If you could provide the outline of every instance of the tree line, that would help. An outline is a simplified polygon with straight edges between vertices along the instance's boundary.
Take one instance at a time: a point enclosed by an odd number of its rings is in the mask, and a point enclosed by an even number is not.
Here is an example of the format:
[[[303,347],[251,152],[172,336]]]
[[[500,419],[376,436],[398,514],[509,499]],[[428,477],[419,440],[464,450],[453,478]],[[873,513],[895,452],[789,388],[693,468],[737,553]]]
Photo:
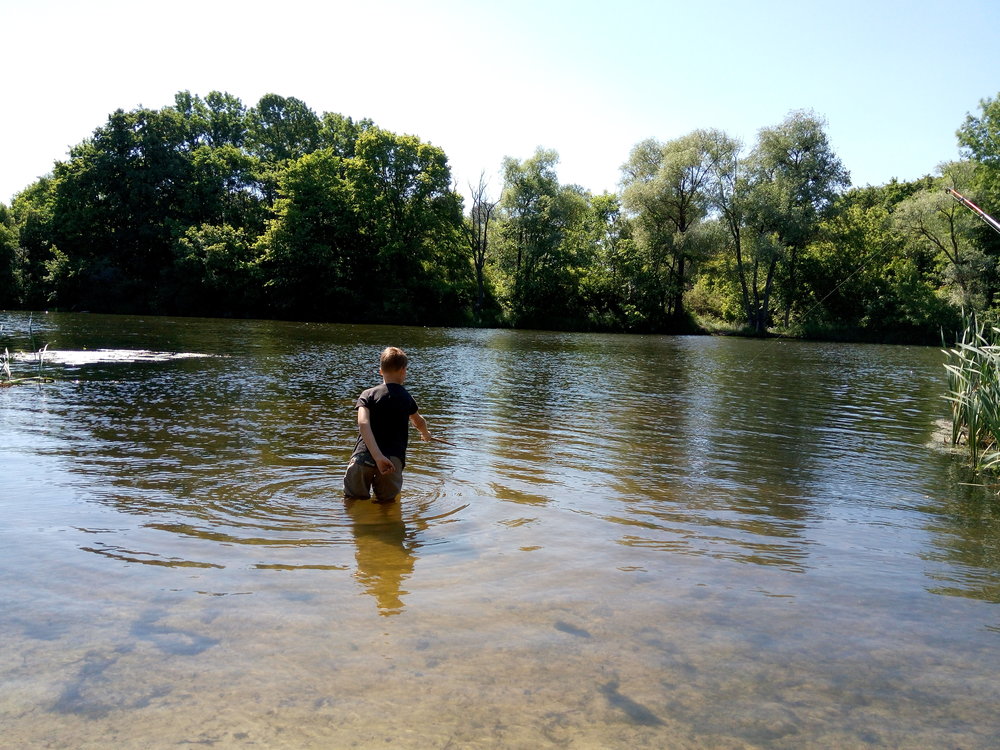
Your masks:
[[[699,130],[665,142],[650,139],[635,145],[622,167],[620,191],[598,195],[558,180],[558,152],[541,148],[526,159],[505,158],[496,194],[483,177],[462,196],[440,147],[335,113],[317,114],[300,100],[268,93],[250,108],[228,93],[212,92],[203,98],[184,91],[164,109],[118,110],[43,177],[0,207],[0,307],[446,325],[480,325],[637,332],[731,331],[863,340],[938,341],[941,328],[954,329],[962,310],[990,313],[997,306],[999,237],[944,190],[954,187],[992,213],[1000,211],[1000,97],[984,100],[957,130],[962,158],[917,181],[851,188],[849,173],[830,145],[822,118],[809,111],[794,111],[777,125],[763,128],[749,147],[718,129]]]

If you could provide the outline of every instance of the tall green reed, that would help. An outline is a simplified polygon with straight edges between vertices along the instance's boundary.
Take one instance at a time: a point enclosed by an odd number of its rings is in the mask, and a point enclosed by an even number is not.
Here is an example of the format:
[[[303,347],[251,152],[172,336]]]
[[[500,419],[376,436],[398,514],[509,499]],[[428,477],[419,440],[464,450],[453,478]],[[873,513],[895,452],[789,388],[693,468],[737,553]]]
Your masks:
[[[964,330],[953,348],[944,351],[948,358],[945,364],[948,382],[947,398],[952,406],[952,445],[966,444],[973,466],[981,471],[997,471],[1000,466],[1000,344],[1000,329],[980,323],[974,315],[965,318]]]

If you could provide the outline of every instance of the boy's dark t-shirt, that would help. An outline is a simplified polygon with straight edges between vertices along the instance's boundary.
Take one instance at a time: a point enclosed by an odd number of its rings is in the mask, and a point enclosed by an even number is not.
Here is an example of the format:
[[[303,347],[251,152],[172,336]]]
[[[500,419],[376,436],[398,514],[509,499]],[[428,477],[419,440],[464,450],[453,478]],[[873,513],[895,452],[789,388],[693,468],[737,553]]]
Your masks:
[[[395,383],[384,383],[363,391],[357,400],[355,408],[366,407],[369,411],[371,428],[379,448],[385,456],[397,456],[405,466],[405,459],[409,430],[409,417],[418,411],[417,403],[403,386]],[[352,456],[368,452],[360,434]]]

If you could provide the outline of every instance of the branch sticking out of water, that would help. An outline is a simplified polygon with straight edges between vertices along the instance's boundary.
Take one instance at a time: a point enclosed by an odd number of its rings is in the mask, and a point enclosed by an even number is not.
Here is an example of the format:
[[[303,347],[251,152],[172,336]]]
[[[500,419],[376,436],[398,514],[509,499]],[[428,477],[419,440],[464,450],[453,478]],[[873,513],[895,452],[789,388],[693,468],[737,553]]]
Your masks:
[[[39,350],[36,355],[37,356],[38,370],[38,376],[40,379],[43,375],[43,362],[45,354],[48,348],[48,344],[47,344]]]
[[[9,347],[5,346],[0,361],[0,386],[4,387],[26,382],[52,382],[52,378],[46,377],[44,373],[44,363],[48,348],[48,343],[36,350],[34,343],[33,318],[29,315],[29,336],[31,340],[31,351],[37,365],[37,374],[33,376],[15,378],[11,366],[11,362],[15,361],[15,356],[10,354]],[[0,323],[0,334],[5,333],[5,326]]]

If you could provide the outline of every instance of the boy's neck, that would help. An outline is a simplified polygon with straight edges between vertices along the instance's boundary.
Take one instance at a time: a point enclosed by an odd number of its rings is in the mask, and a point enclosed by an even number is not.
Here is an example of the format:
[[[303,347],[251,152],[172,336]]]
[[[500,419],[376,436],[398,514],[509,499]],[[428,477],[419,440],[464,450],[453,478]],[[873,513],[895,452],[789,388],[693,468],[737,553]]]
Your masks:
[[[386,384],[397,384],[402,385],[405,380],[406,374],[406,370],[405,369],[397,371],[382,372],[383,382]]]

